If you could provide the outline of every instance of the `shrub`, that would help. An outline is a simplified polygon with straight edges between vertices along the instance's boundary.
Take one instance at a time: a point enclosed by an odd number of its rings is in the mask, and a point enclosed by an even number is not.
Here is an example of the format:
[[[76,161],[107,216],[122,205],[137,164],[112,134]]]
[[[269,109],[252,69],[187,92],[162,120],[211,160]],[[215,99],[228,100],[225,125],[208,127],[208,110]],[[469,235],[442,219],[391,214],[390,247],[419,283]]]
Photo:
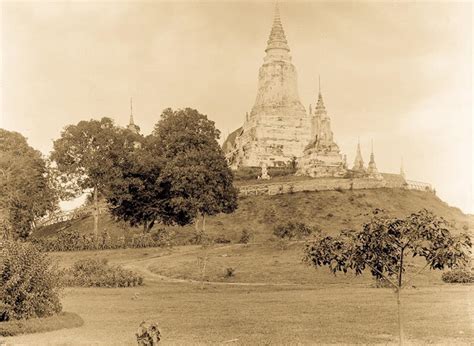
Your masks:
[[[114,239],[106,230],[97,235],[92,233],[86,234],[82,234],[76,230],[65,230],[58,232],[57,237],[45,238],[34,238],[30,240],[41,249],[45,251],[71,251],[96,250],[130,248],[140,248],[166,246],[171,245],[173,240],[173,231],[163,229],[159,229],[150,233],[143,234],[135,234],[130,237],[126,238],[122,236]]]
[[[292,239],[295,238],[300,239],[308,236],[313,233],[314,229],[301,222],[291,222],[291,221],[284,224],[277,225],[274,229],[273,234],[279,238],[283,239],[284,238]]]
[[[109,266],[106,259],[83,259],[74,263],[72,267],[64,271],[63,279],[65,285],[70,286],[95,287],[129,287],[141,285],[143,284],[143,277],[136,273],[118,266]]]
[[[136,334],[137,340],[138,345],[149,346],[157,345],[161,338],[161,334],[156,323],[152,323],[143,321],[140,325]]]
[[[235,276],[235,268],[229,267],[227,268],[226,269],[224,275],[225,278],[230,278],[234,276]]]
[[[240,244],[245,244],[249,243],[253,236],[248,230],[244,229],[241,234],[239,241]]]
[[[227,237],[223,235],[221,235],[217,236],[214,240],[214,243],[219,244],[227,244],[231,243],[231,240],[227,238]]]
[[[50,316],[60,312],[62,308],[59,298],[59,277],[57,272],[51,266],[51,262],[46,253],[43,253],[31,243],[27,243],[16,241],[4,241],[4,246],[0,253],[0,273],[1,277],[0,286],[0,321],[5,321]]]
[[[210,238],[209,235],[202,230],[196,230],[192,236],[189,240],[189,244],[194,245],[201,245],[206,246],[210,245],[213,241],[214,240]]]
[[[446,272],[445,271],[442,275],[442,280],[447,283],[474,283],[474,273],[468,268],[458,268],[460,269],[456,269]]]

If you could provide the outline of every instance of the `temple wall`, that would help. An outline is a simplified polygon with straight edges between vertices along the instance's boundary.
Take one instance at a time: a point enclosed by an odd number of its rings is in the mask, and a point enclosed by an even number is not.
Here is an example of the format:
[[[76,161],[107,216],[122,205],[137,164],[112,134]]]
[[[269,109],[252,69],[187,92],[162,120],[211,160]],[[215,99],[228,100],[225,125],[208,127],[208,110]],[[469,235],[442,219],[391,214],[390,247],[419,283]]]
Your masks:
[[[345,190],[373,189],[389,187],[390,188],[403,188],[427,191],[432,191],[426,188],[429,184],[416,182],[418,183],[412,185],[400,184],[396,186],[393,183],[389,185],[383,180],[367,179],[359,178],[355,179],[335,178],[320,178],[318,179],[311,179],[288,182],[284,182],[272,183],[272,182],[249,185],[239,187],[239,196],[260,195],[275,195],[285,193],[308,191],[316,191]]]

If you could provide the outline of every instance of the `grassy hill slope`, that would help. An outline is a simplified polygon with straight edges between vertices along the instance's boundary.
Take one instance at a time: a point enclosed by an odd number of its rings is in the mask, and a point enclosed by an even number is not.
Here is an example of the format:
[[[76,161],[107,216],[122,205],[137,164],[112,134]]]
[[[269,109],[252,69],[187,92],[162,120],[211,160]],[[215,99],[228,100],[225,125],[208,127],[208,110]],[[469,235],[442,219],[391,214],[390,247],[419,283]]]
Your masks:
[[[310,225],[317,226],[327,233],[335,233],[342,229],[358,228],[370,218],[371,211],[375,208],[383,209],[392,216],[403,216],[415,211],[425,208],[453,223],[456,229],[465,231],[472,226],[471,217],[462,213],[459,209],[449,206],[433,194],[419,191],[396,189],[374,189],[370,190],[303,192],[271,196],[252,196],[244,197],[239,200],[239,207],[237,211],[228,215],[223,214],[207,218],[206,223],[206,231],[212,236],[222,236],[234,242],[240,238],[241,233],[245,229],[253,234],[253,241],[259,242],[268,240],[271,236],[275,225],[289,221],[299,221]],[[91,232],[93,227],[92,217],[88,216],[81,219],[48,226],[38,230],[34,236],[39,237],[46,237],[51,236],[64,229],[75,230],[86,233]],[[131,228],[124,223],[113,221],[109,215],[103,214],[100,219],[99,226],[101,230],[106,230],[114,236],[119,236],[132,232],[141,232],[140,228]],[[178,237],[190,237],[194,232],[194,225],[183,227],[166,227],[175,229]],[[154,228],[163,227],[159,225]]]

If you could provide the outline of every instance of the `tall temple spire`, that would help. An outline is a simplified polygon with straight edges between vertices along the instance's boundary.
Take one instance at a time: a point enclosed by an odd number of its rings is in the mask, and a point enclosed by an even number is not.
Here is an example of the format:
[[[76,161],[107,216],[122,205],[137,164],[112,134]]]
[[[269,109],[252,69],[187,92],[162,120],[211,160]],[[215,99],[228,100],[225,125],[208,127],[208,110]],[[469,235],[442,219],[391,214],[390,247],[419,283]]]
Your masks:
[[[277,49],[284,50],[288,52],[290,51],[286,38],[284,30],[281,21],[278,3],[276,3],[275,8],[273,24],[269,38],[267,42],[267,47],[265,53],[273,49]]]

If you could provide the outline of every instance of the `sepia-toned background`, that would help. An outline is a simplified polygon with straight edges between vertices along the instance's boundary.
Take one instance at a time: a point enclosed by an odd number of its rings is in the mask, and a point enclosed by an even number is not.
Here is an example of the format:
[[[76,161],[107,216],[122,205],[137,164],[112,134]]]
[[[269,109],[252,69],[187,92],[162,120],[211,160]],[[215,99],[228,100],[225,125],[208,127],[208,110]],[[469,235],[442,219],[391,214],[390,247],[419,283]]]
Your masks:
[[[64,126],[85,119],[109,116],[122,126],[128,122],[129,100],[133,96],[135,120],[145,134],[149,133],[165,107],[193,107],[208,115],[222,132],[222,137],[240,126],[254,102],[258,71],[262,61],[274,5],[268,2],[152,3],[79,2],[33,3],[3,2],[1,24],[1,112],[0,127],[21,132],[28,138],[31,145],[47,154]],[[305,106],[315,103],[319,75],[336,140],[352,165],[357,141],[360,136],[364,157],[367,162],[372,138],[379,171],[398,173],[402,156],[407,178],[432,183],[442,199],[466,212],[473,213],[472,91],[472,4],[466,3],[317,3],[280,3],[280,11],[294,63],[298,72],[300,97]]]

